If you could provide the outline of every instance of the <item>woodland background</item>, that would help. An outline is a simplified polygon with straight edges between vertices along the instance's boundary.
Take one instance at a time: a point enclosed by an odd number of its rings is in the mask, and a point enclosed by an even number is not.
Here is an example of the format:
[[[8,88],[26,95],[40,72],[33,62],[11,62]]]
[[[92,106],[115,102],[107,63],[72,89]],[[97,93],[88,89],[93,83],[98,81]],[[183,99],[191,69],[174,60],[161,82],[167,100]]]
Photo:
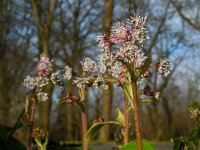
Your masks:
[[[194,101],[200,101],[200,33],[200,0],[128,0],[124,1],[112,0],[99,1],[91,0],[1,0],[0,3],[0,124],[13,127],[24,107],[26,90],[23,86],[23,80],[26,75],[31,74],[35,74],[38,57],[42,53],[47,54],[54,62],[54,69],[58,70],[68,65],[78,72],[80,67],[79,61],[86,56],[96,59],[99,52],[95,39],[97,35],[105,34],[109,35],[110,28],[118,22],[137,14],[148,17],[149,40],[145,41],[144,48],[146,52],[153,55],[154,60],[158,60],[161,57],[166,57],[171,59],[173,63],[171,74],[165,79],[158,75],[154,75],[148,83],[152,88],[157,89],[161,92],[160,99],[155,103],[141,105],[142,126],[143,138],[154,141],[168,141],[173,137],[185,136],[194,125],[193,121],[190,117],[188,110],[189,105]],[[81,126],[80,111],[76,104],[64,104],[56,107],[56,103],[60,97],[64,97],[67,91],[74,92],[74,88],[70,82],[66,82],[66,88],[63,88],[50,86],[48,90],[51,98],[48,101],[40,103],[37,109],[36,121],[34,126],[50,132],[51,138],[60,141],[81,141]],[[123,97],[120,88],[114,87],[105,92],[91,87],[88,97],[88,104],[89,126],[95,120],[102,116],[106,120],[112,120],[116,118],[115,107],[122,104]],[[115,127],[105,127],[95,136],[95,140],[103,142],[114,140],[119,140],[121,136],[121,130]],[[14,136],[25,144],[27,133],[27,124],[24,116],[21,120],[23,127],[18,129]],[[134,132],[131,130],[131,136],[134,137]]]

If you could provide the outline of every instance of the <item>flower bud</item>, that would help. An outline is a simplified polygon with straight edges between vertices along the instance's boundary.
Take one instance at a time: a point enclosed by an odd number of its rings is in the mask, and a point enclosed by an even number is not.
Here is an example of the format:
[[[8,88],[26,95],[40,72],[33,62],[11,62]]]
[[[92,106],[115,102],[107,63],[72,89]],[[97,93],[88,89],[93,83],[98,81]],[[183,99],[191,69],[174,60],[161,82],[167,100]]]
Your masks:
[[[148,78],[152,76],[152,73],[148,70],[146,70],[143,75],[145,77],[143,78]]]
[[[154,90],[153,93],[154,98],[157,99],[159,98],[160,94],[160,92],[156,90]]]
[[[105,119],[103,117],[99,117],[98,120],[100,122],[104,122]]]
[[[68,93],[67,91],[66,96],[67,99],[72,97],[72,95],[69,91]]]
[[[151,96],[152,96],[151,89],[149,85],[146,85],[144,89],[143,90],[144,95]]]
[[[66,103],[69,104],[73,103],[72,102],[72,99],[68,98],[67,100],[66,98]]]

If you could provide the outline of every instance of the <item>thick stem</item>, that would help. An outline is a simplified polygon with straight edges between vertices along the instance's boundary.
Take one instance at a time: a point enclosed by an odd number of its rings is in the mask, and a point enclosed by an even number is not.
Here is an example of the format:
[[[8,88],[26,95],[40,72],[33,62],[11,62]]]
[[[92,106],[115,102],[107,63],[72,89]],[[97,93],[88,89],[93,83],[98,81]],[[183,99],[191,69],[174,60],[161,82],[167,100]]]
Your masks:
[[[80,92],[82,94],[80,94],[81,96],[81,100],[83,104],[81,108],[81,112],[82,124],[82,130],[83,136],[82,134],[83,142],[83,150],[88,150],[88,145],[86,137],[87,131],[87,121],[86,106],[86,92],[87,92],[85,88],[82,88]]]
[[[124,135],[124,145],[128,144],[129,142],[129,118],[128,103],[127,97],[124,91],[124,110],[125,120]]]
[[[87,118],[86,109],[84,106],[84,110],[83,108],[81,113],[82,117],[82,125],[83,139],[83,150],[88,150],[88,147],[86,139],[87,129]]]
[[[32,98],[32,107],[31,114],[29,122],[29,126],[28,129],[29,127],[28,131],[29,129],[28,136],[28,141],[27,150],[31,150],[32,139],[33,125],[35,116],[36,106],[36,99],[34,98]]]
[[[139,111],[138,100],[137,87],[137,83],[133,81],[132,84],[133,99],[134,111],[134,121],[136,136],[137,150],[142,150],[142,140],[141,133],[140,120]]]

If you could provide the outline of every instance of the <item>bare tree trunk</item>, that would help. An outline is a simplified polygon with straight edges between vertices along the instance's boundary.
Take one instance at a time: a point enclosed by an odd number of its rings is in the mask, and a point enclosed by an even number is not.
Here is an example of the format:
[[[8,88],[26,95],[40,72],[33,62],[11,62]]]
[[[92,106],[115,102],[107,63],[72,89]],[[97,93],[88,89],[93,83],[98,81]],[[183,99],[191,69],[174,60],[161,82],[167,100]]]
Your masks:
[[[8,68],[7,57],[6,53],[7,49],[6,35],[9,29],[10,19],[9,13],[7,9],[7,7],[8,1],[4,1],[6,0],[0,2],[0,15],[3,21],[4,19],[6,23],[0,25],[2,27],[0,30],[0,79],[1,77],[0,84],[0,122],[5,125],[9,124],[8,123],[9,118],[8,117],[11,104],[11,100],[9,96],[9,82],[10,82],[8,78],[9,78]]]
[[[110,34],[110,30],[112,25],[113,12],[114,4],[114,0],[105,0],[105,10],[103,26],[103,33],[107,36],[111,35]],[[107,91],[103,91],[103,95],[102,112],[102,117],[105,118],[106,121],[110,120],[111,116],[112,97],[113,90],[111,85]],[[109,126],[104,126],[99,135],[99,140],[103,142],[105,142],[109,140],[110,131]]]

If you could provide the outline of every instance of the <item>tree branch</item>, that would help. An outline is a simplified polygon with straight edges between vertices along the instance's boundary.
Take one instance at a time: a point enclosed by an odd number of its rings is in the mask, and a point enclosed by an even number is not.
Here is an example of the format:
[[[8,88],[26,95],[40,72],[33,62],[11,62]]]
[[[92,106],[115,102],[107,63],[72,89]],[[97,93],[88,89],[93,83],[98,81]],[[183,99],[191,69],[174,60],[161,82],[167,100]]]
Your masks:
[[[198,25],[192,22],[192,20],[187,17],[182,13],[181,8],[177,3],[177,2],[174,1],[176,0],[171,0],[171,1],[173,5],[177,11],[180,17],[185,21],[192,27],[196,30],[200,31],[200,25]]]

